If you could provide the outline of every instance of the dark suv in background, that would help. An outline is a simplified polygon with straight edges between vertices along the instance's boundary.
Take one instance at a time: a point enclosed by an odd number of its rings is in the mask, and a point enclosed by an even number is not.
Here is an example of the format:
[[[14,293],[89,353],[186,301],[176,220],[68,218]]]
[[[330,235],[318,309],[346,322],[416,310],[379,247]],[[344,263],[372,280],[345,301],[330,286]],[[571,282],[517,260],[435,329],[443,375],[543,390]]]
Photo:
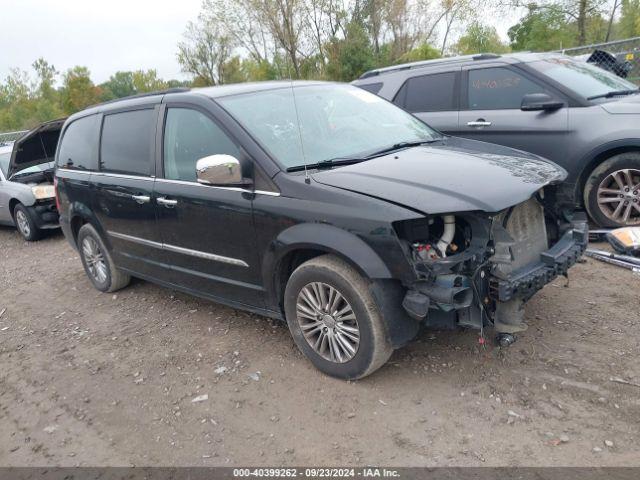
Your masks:
[[[266,82],[162,93],[104,104],[73,115],[65,124],[57,153],[56,191],[62,229],[71,244],[78,249],[86,272],[96,289],[110,292],[126,286],[131,275],[262,315],[285,319],[300,350],[322,371],[343,378],[361,378],[384,364],[392,352],[415,337],[420,324],[481,329],[490,325],[506,337],[524,329],[523,304],[540,288],[574,264],[585,248],[587,235],[585,220],[571,215],[557,198],[557,187],[567,175],[563,169],[534,155],[484,143],[444,136],[389,102],[353,86],[315,82]]]
[[[422,119],[435,128],[447,134],[499,144],[535,153],[556,162],[568,171],[569,194],[579,208],[585,206],[593,220],[602,226],[614,227],[640,224],[640,96],[636,85],[596,66],[563,55],[525,53],[504,55],[489,54],[441,59],[388,67],[364,73],[354,84],[391,101]]]

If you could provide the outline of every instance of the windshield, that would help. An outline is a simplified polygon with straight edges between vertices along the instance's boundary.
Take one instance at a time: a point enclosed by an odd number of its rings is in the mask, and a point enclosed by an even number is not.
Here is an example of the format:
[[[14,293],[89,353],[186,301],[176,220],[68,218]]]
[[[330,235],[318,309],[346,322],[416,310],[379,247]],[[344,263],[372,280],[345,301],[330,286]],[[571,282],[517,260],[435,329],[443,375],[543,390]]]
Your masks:
[[[429,141],[440,138],[439,134],[417,119],[394,105],[355,86],[328,84],[322,85],[295,87],[295,98],[292,87],[225,97],[218,100],[272,155],[285,168],[312,164],[339,158],[363,156],[399,143]]]
[[[612,73],[590,64],[565,57],[556,57],[530,63],[531,66],[550,78],[571,89],[582,97],[587,98],[603,95],[613,91],[619,91],[634,90],[639,87],[630,82],[619,77]]]
[[[1,170],[4,177],[5,177],[6,179],[8,170],[11,153],[12,152],[9,152],[5,153],[0,153],[0,170]]]

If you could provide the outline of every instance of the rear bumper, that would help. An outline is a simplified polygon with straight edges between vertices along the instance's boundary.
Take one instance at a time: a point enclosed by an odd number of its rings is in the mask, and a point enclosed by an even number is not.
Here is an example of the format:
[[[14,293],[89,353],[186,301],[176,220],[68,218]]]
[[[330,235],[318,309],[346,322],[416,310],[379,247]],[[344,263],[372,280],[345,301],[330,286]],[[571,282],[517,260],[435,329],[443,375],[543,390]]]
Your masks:
[[[553,247],[546,251],[541,253],[539,261],[531,263],[512,273],[505,279],[492,277],[489,282],[489,297],[496,301],[506,302],[516,298],[527,299],[559,275],[566,275],[568,269],[576,263],[585,252],[588,242],[588,226],[586,220],[575,221],[572,226]]]

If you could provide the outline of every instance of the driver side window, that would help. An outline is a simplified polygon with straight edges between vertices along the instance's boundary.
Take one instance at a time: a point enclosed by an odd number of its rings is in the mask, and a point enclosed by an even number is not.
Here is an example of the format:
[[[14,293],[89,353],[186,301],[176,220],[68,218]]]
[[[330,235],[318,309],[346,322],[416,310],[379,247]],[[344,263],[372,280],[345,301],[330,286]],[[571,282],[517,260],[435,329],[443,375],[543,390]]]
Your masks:
[[[185,181],[196,182],[196,162],[203,157],[216,154],[225,154],[240,158],[240,152],[238,147],[218,125],[208,117],[199,111],[185,108],[168,108],[164,131],[163,159],[164,167],[164,178],[168,179]]]
[[[468,110],[477,110],[520,109],[522,100],[526,94],[539,93],[546,93],[544,88],[513,70],[508,68],[497,67],[490,68],[470,70],[468,74]]]

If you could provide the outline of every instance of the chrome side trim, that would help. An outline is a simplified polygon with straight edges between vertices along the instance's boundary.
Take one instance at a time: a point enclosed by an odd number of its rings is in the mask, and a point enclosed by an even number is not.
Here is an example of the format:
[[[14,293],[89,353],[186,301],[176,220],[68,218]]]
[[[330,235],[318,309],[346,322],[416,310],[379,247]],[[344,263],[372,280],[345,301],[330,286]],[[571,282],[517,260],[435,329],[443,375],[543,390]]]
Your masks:
[[[241,192],[247,193],[263,195],[274,196],[280,196],[280,192],[274,192],[258,190],[251,190],[239,187],[227,187],[210,185],[206,185],[196,182],[168,179],[160,178],[156,178],[156,182],[183,185],[193,186],[197,186],[201,188],[212,189],[216,189]]]
[[[99,173],[99,172],[90,171],[84,170],[78,170],[70,169],[62,167],[58,167],[56,171],[61,171],[73,173],[77,173],[81,174],[88,175]]]
[[[154,248],[163,249],[163,244],[161,243],[133,236],[112,231],[107,231],[108,234],[116,238],[118,238],[147,246],[154,247]]]
[[[73,173],[77,173],[87,175],[102,176],[106,177],[119,178],[139,180],[150,181],[154,181],[156,177],[152,176],[144,176],[121,174],[98,171],[76,170],[60,167],[56,170],[63,171]]]
[[[156,179],[152,176],[142,176],[122,174],[111,173],[99,171],[96,171],[91,173],[96,176],[99,176],[115,178],[130,179],[134,180],[153,181]]]
[[[174,252],[223,263],[245,267],[249,267],[249,264],[242,260],[238,259],[185,248],[153,241],[113,231],[107,231],[108,234],[116,238],[151,247]]]
[[[204,188],[209,188],[250,193],[261,195],[278,197],[282,194],[275,192],[259,190],[251,190],[238,187],[228,187],[205,185],[195,182],[168,179],[152,177],[145,177],[110,173],[98,171],[92,171],[74,170],[60,167],[58,170],[73,173],[78,173],[88,175],[108,176],[110,177],[143,180],[151,181],[155,180],[157,182],[196,186]]]
[[[163,244],[163,248],[166,250],[209,260],[245,267],[250,267],[247,263],[242,260],[218,255],[209,253],[166,244]]]

